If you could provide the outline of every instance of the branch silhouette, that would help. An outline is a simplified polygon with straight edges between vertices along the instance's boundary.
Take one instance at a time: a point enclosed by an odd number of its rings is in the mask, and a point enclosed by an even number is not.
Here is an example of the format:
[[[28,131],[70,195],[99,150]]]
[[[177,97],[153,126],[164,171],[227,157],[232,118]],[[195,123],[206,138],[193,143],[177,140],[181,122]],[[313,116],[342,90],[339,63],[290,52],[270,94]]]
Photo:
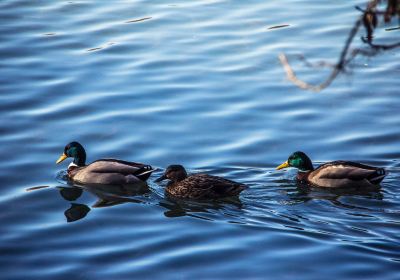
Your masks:
[[[387,0],[387,7],[385,11],[380,11],[376,9],[381,0],[373,0],[368,3],[366,9],[364,10],[358,7],[355,8],[363,13],[361,14],[353,26],[348,36],[339,58],[335,64],[328,63],[323,61],[316,64],[309,63],[304,56],[297,57],[310,67],[331,67],[332,69],[331,73],[324,81],[319,84],[311,84],[299,79],[290,64],[287,57],[283,52],[278,57],[286,73],[288,79],[297,86],[302,89],[318,92],[329,86],[341,72],[344,72],[346,66],[358,55],[369,56],[373,56],[382,51],[388,50],[400,47],[400,42],[386,45],[380,44],[375,44],[372,42],[374,29],[378,26],[378,16],[382,16],[385,22],[390,22],[391,18],[397,15],[400,19],[400,0]],[[350,52],[350,47],[359,30],[363,25],[367,33],[367,37],[361,40],[368,45],[370,49],[355,49]],[[396,28],[389,30],[398,30]]]

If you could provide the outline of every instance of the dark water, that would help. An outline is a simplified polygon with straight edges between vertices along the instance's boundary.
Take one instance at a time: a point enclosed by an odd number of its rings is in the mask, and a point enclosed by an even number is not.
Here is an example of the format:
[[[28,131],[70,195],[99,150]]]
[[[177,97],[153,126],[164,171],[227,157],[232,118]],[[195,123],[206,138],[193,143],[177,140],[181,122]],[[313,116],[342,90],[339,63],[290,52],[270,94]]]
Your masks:
[[[277,58],[278,53],[303,54],[312,60],[335,61],[359,12],[354,9],[354,5],[365,5],[363,1],[330,1],[318,4],[310,1],[33,1],[6,1],[0,2],[0,108],[1,112],[0,203],[0,270],[2,279],[150,279],[235,278],[308,279],[400,279],[400,257],[399,146],[400,134],[399,103],[400,67],[398,50],[387,51],[372,58],[358,57],[347,74],[341,76],[326,90],[318,94],[301,90],[289,83]],[[242,193],[240,200],[209,203],[172,201],[164,197],[163,186],[151,183],[161,170],[149,179],[150,193],[132,196],[92,189],[68,188],[60,176],[66,165],[56,166],[55,162],[66,143],[76,139],[85,145],[90,161],[102,157],[112,157],[149,163],[161,169],[171,163],[181,163],[193,172],[205,171],[249,184],[250,189]],[[304,150],[318,163],[338,159],[354,160],[387,168],[390,173],[378,191],[361,193],[333,193],[297,187],[293,179],[295,171],[278,172],[273,169],[295,150]],[[308,68],[299,62],[294,66],[302,79],[316,83],[326,77],[330,70]],[[400,38],[398,31],[386,32],[382,29],[376,36],[381,39]],[[27,192],[26,188],[49,185],[49,187]],[[362,45],[358,34],[354,47]]]

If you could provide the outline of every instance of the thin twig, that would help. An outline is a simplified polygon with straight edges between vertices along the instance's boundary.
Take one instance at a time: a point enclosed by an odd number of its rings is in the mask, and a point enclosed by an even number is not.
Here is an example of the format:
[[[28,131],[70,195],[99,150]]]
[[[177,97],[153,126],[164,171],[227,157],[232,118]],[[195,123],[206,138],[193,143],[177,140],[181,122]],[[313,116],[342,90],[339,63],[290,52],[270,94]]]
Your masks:
[[[372,50],[373,51],[368,51],[361,49],[356,49],[352,51],[349,56],[349,50],[351,45],[363,22],[364,13],[358,18],[350,32],[348,36],[337,63],[332,65],[332,71],[325,81],[319,84],[314,85],[299,79],[296,75],[293,69],[290,65],[286,55],[283,53],[279,54],[279,59],[284,69],[289,80],[300,88],[313,91],[318,92],[329,86],[333,81],[340,73],[344,71],[346,65],[352,61],[358,54],[369,56],[375,55],[377,53],[381,50],[386,50],[395,48],[400,46],[400,42],[395,44],[387,45],[378,45],[374,44],[370,41],[365,41],[363,42],[368,43]],[[365,11],[367,13],[373,10],[378,5],[379,0],[374,0],[369,2]],[[307,65],[313,67],[314,65],[310,63],[309,64],[303,55],[299,58],[304,61]],[[323,66],[330,65],[327,63],[321,63],[320,61],[319,65]]]
[[[280,61],[284,68],[286,72],[288,79],[300,88],[318,92],[330,85],[344,67],[348,50],[355,35],[356,35],[359,28],[361,24],[361,17],[356,23],[352,29],[346,41],[346,43],[341,53],[339,61],[333,65],[333,70],[326,80],[320,84],[314,85],[308,83],[301,80],[297,78],[294,71],[290,65],[287,58],[285,54],[281,53],[279,56]]]

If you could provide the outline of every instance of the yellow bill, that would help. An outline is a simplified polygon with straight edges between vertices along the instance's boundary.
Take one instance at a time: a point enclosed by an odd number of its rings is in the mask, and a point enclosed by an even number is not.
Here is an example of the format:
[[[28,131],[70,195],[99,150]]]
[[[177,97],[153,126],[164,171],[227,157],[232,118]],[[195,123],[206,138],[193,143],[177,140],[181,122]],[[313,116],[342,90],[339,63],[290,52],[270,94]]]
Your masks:
[[[276,170],[284,169],[285,168],[289,167],[289,165],[288,161],[287,161],[283,163],[277,167],[276,166]]]
[[[57,164],[65,160],[68,156],[64,153],[63,153],[56,162],[56,164]]]

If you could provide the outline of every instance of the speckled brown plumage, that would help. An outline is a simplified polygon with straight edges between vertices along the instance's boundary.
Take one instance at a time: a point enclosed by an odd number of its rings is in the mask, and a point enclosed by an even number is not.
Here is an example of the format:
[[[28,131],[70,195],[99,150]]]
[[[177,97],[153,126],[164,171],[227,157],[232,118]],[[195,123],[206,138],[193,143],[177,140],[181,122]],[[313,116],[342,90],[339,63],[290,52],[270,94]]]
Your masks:
[[[162,177],[161,177],[156,181],[160,181],[164,179],[171,179],[166,188],[166,194],[179,198],[198,199],[215,199],[239,195],[248,186],[224,178],[205,174],[194,174],[187,176],[186,172],[181,165],[170,165],[167,169]]]
[[[222,178],[206,174],[195,174],[189,176],[183,180],[178,182],[170,182],[166,188],[166,192],[170,195],[181,198],[202,199],[212,199],[237,195],[247,187],[243,184]]]

